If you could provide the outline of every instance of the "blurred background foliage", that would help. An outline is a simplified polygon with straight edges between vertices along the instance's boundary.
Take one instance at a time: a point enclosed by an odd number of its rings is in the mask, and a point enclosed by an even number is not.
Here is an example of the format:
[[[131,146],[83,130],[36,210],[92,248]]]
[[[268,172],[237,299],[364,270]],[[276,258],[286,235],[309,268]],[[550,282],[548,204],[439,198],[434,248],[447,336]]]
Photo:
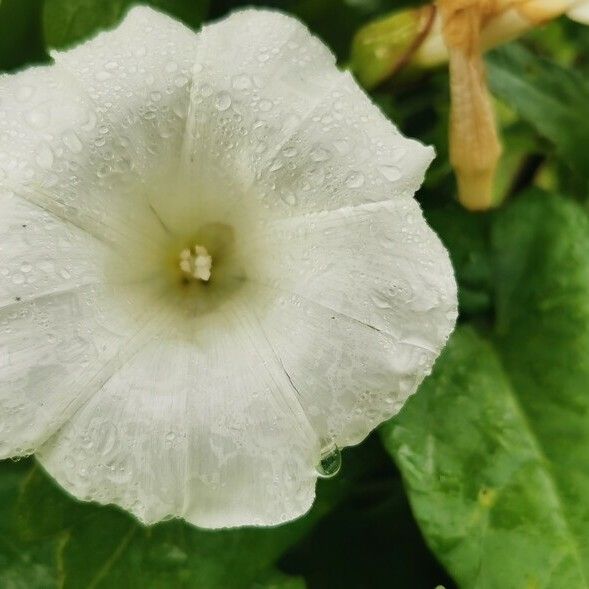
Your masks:
[[[505,147],[496,186],[497,211],[470,214],[458,205],[447,152],[448,74],[445,68],[428,72],[407,84],[390,83],[371,94],[379,106],[404,132],[436,146],[438,155],[418,196],[427,218],[449,248],[459,282],[460,324],[433,372],[402,412],[358,447],[344,450],[342,472],[335,479],[319,482],[317,503],[306,517],[275,529],[203,531],[173,520],[147,529],[116,508],[77,503],[55,486],[32,459],[0,462],[0,589],[215,588],[224,589],[383,588],[578,589],[589,587],[589,226],[587,215],[589,176],[589,30],[562,18],[488,55],[487,63]],[[117,23],[134,0],[0,0],[0,69],[7,72],[49,60],[48,48],[64,48]],[[147,0],[143,2],[170,13],[193,28],[243,5],[273,6],[298,16],[334,50],[342,67],[347,66],[352,37],[366,22],[419,2],[388,0]]]

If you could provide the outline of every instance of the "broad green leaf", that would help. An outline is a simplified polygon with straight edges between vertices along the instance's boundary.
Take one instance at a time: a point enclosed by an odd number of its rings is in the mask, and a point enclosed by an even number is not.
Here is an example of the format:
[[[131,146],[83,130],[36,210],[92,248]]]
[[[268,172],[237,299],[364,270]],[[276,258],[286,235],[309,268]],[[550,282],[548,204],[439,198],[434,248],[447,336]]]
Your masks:
[[[46,42],[49,47],[56,48],[67,47],[90,37],[101,30],[112,28],[122,19],[131,6],[138,4],[146,4],[169,14],[181,20],[193,28],[197,28],[205,17],[208,9],[209,0],[49,0],[45,0],[43,23]]]
[[[462,588],[586,589],[589,584],[589,222],[585,211],[572,202],[543,194],[534,194],[521,198],[496,217],[493,233],[497,323],[494,336],[485,339],[470,328],[458,329],[429,378],[398,417],[382,428],[383,439],[402,471],[416,516],[429,544]]]
[[[5,461],[0,463],[0,588],[5,589],[54,589],[57,585],[57,556],[58,542],[54,539],[28,543],[24,542],[15,531],[15,511],[14,507],[21,488],[31,468],[30,461],[23,460],[18,462]]]
[[[539,133],[553,144],[558,155],[572,168],[585,177],[589,176],[589,150],[585,149],[589,142],[589,82],[575,71],[539,57],[519,45],[513,45],[493,51],[488,58],[489,77],[494,94],[515,109],[522,118],[531,124]]]
[[[46,58],[42,37],[41,18],[42,0],[0,0],[0,71],[22,67],[28,63],[42,61]]]
[[[292,577],[284,574],[279,571],[272,571],[251,585],[251,589],[306,589],[306,583],[302,577]]]
[[[112,589],[134,587],[146,587],[157,589],[202,587],[208,589],[304,589],[302,579],[281,575],[276,569],[276,563],[283,553],[304,536],[351,491],[357,479],[373,466],[371,455],[361,448],[346,453],[343,473],[335,479],[320,483],[315,505],[305,517],[289,524],[270,529],[246,529],[215,531],[202,530],[176,520],[148,527],[139,524],[129,515],[113,507],[105,507],[75,501],[56,486],[40,467],[27,462],[16,466],[8,461],[0,463],[0,534],[11,541],[4,551],[0,542],[0,588],[10,587],[2,582],[6,577],[15,581],[14,588],[55,588],[58,576],[60,589]],[[30,581],[30,575],[37,570],[46,574],[47,584]]]

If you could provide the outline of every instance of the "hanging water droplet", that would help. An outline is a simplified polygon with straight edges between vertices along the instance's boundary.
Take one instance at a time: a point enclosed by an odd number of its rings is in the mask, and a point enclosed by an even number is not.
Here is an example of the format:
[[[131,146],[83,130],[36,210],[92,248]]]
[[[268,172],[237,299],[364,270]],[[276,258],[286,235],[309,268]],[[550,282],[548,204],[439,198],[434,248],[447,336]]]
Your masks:
[[[341,453],[335,442],[331,441],[322,446],[320,457],[320,461],[316,468],[319,477],[324,478],[331,478],[338,474],[341,468],[342,462]]]

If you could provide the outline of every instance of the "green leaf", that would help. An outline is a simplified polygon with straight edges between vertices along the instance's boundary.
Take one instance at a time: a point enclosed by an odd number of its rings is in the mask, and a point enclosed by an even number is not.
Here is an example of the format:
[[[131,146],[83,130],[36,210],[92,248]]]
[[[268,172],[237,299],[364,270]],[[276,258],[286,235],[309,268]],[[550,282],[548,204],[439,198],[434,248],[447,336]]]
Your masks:
[[[274,589],[303,589],[304,583],[298,578],[281,575],[274,566],[283,553],[302,538],[349,493],[356,481],[373,463],[370,455],[359,447],[345,457],[346,465],[341,477],[320,483],[316,503],[306,516],[289,524],[270,529],[202,530],[177,520],[148,527],[141,525],[129,515],[115,508],[75,501],[58,488],[39,466],[27,461],[16,465],[8,461],[0,463],[0,536],[10,538],[9,546],[0,544],[0,587],[29,588],[56,587],[58,577],[60,589],[112,589],[132,587],[147,587],[155,589],[205,587],[209,589]],[[44,574],[45,583],[31,580],[33,574]]]
[[[306,585],[305,580],[301,577],[294,577],[286,575],[279,571],[273,570],[259,579],[251,585],[251,589],[306,589]]]
[[[589,82],[575,71],[539,57],[516,44],[493,51],[488,58],[489,77],[494,94],[503,100],[518,112],[518,114],[554,145],[557,153],[570,167],[587,177],[589,172],[589,151],[585,148],[589,143]]]
[[[21,67],[28,63],[46,60],[41,27],[41,14],[42,0],[1,0],[0,5],[0,70],[10,70]]]
[[[584,210],[569,200],[534,193],[517,201],[496,217],[493,232],[497,324],[493,338],[484,338],[469,327],[458,329],[419,393],[409,401],[402,413],[383,428],[383,441],[401,468],[416,516],[429,544],[462,588],[589,588],[589,269],[589,221]]]
[[[209,0],[146,0],[142,3],[135,0],[45,0],[43,23],[46,42],[49,47],[60,48],[67,47],[90,37],[102,30],[111,28],[117,25],[132,5],[139,4],[145,4],[167,13],[181,20],[191,27],[196,28],[201,24],[208,11]]]
[[[57,584],[57,551],[60,543],[54,538],[46,541],[27,543],[22,540],[17,532],[18,528],[15,524],[14,507],[23,484],[31,469],[31,462],[27,460],[17,462],[5,461],[0,463],[0,588],[5,589],[54,589]]]

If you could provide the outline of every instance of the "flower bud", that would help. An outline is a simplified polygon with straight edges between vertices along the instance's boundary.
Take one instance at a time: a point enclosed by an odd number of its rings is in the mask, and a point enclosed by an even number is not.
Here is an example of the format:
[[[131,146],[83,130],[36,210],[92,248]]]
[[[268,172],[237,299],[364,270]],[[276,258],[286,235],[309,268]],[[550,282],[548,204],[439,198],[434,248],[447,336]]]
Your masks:
[[[351,51],[351,69],[365,88],[372,88],[389,79],[402,69],[409,64],[415,65],[415,52],[419,49],[431,30],[436,14],[436,9],[434,5],[429,5],[424,7],[395,13],[384,18],[375,21],[360,29],[353,40]]]

